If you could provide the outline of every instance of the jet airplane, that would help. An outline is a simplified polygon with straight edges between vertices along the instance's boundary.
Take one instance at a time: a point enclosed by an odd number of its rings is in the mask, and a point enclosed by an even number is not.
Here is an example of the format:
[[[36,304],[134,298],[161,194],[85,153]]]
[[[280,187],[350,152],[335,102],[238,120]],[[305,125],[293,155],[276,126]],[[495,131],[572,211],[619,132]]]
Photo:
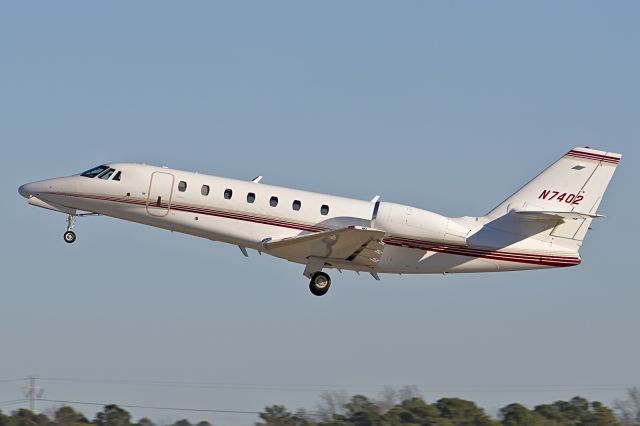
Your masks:
[[[309,287],[312,294],[319,296],[328,292],[331,282],[327,269],[347,270],[370,273],[377,280],[380,274],[434,274],[512,271],[574,266],[581,263],[579,252],[592,220],[601,216],[597,212],[604,193],[621,158],[620,154],[588,148],[573,148],[540,174],[484,216],[447,217],[427,210],[380,200],[379,196],[366,201],[263,184],[261,175],[249,181],[238,180],[134,163],[109,163],[94,167],[80,174],[28,183],[19,187],[19,193],[28,199],[28,204],[67,214],[67,226],[63,241],[72,244],[76,239],[74,226],[77,216],[97,214],[108,216],[235,245],[247,256],[250,249],[304,265],[303,274],[310,280]]]

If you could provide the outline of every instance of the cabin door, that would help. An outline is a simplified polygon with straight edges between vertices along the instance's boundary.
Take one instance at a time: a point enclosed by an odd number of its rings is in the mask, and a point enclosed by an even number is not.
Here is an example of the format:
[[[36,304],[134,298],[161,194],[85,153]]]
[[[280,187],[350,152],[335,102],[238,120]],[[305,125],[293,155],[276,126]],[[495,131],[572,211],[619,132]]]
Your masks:
[[[146,208],[148,213],[153,216],[162,217],[167,215],[171,206],[171,200],[174,183],[174,177],[172,174],[164,172],[154,172],[151,177]]]

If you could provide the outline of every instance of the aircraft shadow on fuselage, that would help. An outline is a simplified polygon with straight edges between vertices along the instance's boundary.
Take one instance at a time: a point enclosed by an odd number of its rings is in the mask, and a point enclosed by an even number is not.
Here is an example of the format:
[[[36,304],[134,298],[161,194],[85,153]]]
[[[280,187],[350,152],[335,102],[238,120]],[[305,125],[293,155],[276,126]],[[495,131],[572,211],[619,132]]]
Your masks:
[[[542,220],[517,217],[517,214],[506,214],[486,224],[477,232],[467,238],[467,242],[470,247],[489,248],[496,250],[504,248],[554,228],[562,220],[552,220],[546,219]]]
[[[495,250],[503,249],[516,243],[532,237],[555,227],[560,221],[547,220],[525,219],[516,217],[512,214],[506,214],[486,224],[477,232],[467,238],[467,244],[469,248],[473,248]],[[451,256],[450,254],[437,252],[421,259],[416,256],[415,262],[420,264],[420,269],[428,269],[431,264],[435,267],[438,267],[446,270],[453,269],[469,261],[469,258],[465,256]],[[485,261],[495,266],[496,271],[499,269],[498,264],[494,261],[487,259]]]

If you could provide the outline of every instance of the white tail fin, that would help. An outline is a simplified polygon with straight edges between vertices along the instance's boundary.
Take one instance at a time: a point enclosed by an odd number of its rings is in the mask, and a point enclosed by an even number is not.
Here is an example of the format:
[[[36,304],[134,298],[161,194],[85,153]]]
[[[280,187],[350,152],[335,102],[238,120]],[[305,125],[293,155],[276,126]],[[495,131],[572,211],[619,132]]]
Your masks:
[[[489,219],[494,220],[509,213],[519,213],[523,220],[537,220],[542,221],[555,220],[558,224],[549,227],[549,231],[536,236],[537,239],[548,240],[551,236],[555,241],[565,239],[565,246],[573,247],[577,250],[586,233],[593,218],[598,216],[596,212],[605,191],[621,158],[620,154],[579,147],[574,148],[494,209],[487,215]]]

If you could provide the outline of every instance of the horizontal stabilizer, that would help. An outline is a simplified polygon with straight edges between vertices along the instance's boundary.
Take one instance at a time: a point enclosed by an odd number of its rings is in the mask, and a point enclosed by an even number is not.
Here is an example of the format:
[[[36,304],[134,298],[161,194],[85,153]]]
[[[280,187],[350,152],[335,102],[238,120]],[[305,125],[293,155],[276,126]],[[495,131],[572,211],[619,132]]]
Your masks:
[[[554,211],[535,210],[517,209],[512,209],[510,212],[527,218],[541,220],[575,220],[591,218],[591,219],[595,218],[604,217],[603,215],[578,212]]]

